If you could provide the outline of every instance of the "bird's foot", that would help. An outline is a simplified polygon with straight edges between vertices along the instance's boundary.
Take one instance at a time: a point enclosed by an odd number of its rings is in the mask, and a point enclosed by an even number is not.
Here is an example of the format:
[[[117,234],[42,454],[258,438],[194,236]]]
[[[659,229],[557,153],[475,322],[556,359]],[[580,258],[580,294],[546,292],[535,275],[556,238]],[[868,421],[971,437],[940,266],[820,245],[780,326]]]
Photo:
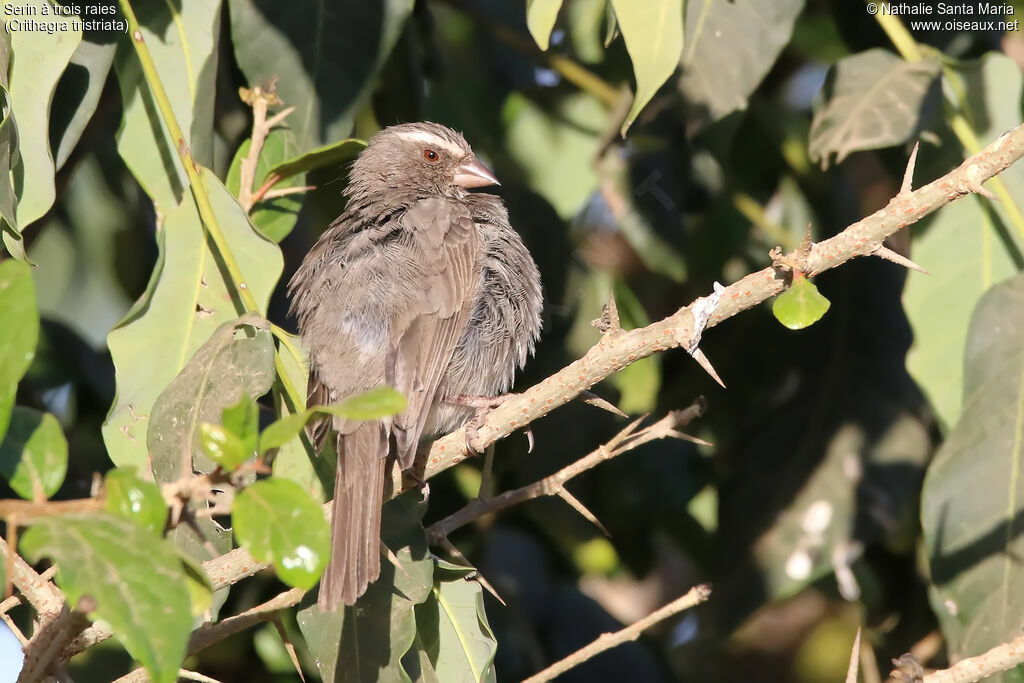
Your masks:
[[[480,442],[479,429],[483,424],[488,413],[511,399],[519,395],[515,393],[507,393],[492,397],[461,394],[448,397],[443,400],[448,403],[474,408],[475,412],[474,416],[466,425],[466,445],[469,452],[478,454],[483,452],[486,446]]]

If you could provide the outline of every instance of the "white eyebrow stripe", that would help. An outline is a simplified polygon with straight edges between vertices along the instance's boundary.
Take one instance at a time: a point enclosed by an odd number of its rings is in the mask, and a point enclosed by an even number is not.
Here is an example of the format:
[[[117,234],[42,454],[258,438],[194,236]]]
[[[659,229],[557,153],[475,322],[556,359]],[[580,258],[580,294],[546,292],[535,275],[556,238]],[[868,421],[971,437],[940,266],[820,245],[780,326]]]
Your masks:
[[[457,145],[435,134],[425,131],[416,130],[398,133],[398,137],[404,140],[418,142],[430,145],[433,147],[442,148],[456,156],[462,156],[466,154],[463,149]]]

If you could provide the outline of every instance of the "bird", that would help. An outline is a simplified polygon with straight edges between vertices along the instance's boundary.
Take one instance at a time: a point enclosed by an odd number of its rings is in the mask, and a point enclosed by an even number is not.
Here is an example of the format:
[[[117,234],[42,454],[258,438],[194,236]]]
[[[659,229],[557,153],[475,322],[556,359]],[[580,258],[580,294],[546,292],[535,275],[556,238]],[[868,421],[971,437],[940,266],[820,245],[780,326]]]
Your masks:
[[[374,135],[350,168],[345,210],[326,230],[304,258],[288,285],[290,308],[309,353],[308,406],[331,404],[381,386],[392,386],[406,397],[407,409],[394,416],[363,422],[330,416],[309,428],[319,454],[331,433],[336,434],[337,467],[332,518],[332,551],[319,588],[318,607],[325,612],[354,603],[380,575],[380,529],[386,461],[392,456],[404,471],[412,467],[420,441],[448,433],[480,418],[480,404],[469,399],[501,397],[511,389],[516,371],[533,355],[541,330],[543,298],[539,271],[498,196],[469,190],[500,184],[459,132],[438,123],[421,122],[392,125]]]

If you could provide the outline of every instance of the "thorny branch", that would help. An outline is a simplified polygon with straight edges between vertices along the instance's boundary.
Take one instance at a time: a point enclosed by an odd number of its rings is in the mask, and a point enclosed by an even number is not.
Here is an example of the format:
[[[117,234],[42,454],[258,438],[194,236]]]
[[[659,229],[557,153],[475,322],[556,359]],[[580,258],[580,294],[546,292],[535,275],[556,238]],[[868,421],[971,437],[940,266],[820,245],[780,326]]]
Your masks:
[[[715,292],[719,300],[707,320],[707,329],[782,292],[787,286],[792,269],[811,277],[860,256],[876,255],[913,268],[914,264],[892,259],[882,245],[884,239],[970,192],[991,196],[982,185],[1024,156],[1024,124],[1008,132],[944,176],[912,192],[910,187],[915,157],[911,157],[902,189],[884,208],[855,223],[828,240],[773,259],[773,264]],[[639,359],[676,347],[684,347],[696,357],[696,344],[703,326],[695,325],[695,311],[708,297],[703,297],[668,317],[642,328],[624,332],[615,322],[611,306],[599,341],[582,358],[491,411],[478,429],[480,445],[488,446],[582,394],[597,383]],[[469,456],[464,428],[436,441],[423,461],[417,478],[406,481],[397,466],[390,472],[393,496],[465,460]],[[63,608],[63,596],[52,583],[43,580],[18,556],[13,557],[13,583],[41,614],[58,615]],[[977,680],[959,672],[975,665],[991,673],[1024,661],[1024,637],[928,677],[928,682]],[[215,590],[236,583],[270,565],[256,561],[241,547],[203,564]],[[61,654],[62,660],[110,636],[105,627],[93,624]],[[11,550],[0,538],[0,552],[6,559]]]

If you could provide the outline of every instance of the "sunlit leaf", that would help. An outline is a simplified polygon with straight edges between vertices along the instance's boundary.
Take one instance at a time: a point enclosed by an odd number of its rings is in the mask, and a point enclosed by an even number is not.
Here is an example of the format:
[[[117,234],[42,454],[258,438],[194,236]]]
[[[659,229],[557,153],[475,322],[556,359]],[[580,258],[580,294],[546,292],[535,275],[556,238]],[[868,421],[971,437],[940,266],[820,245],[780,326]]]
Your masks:
[[[353,138],[349,138],[317,148],[303,154],[285,160],[275,165],[269,170],[268,174],[278,175],[282,178],[288,178],[321,168],[340,166],[356,158],[366,145],[365,141]]]
[[[53,155],[56,168],[60,169],[71,155],[96,109],[114,59],[118,34],[113,31],[86,31],[71,57],[69,65],[62,76],[54,94],[50,120],[51,140],[54,145]]]
[[[250,215],[252,222],[262,233],[275,242],[279,242],[290,233],[298,217],[298,213],[303,204],[304,194],[298,193],[260,201],[255,204]],[[296,145],[292,132],[286,128],[276,127],[267,135],[257,163],[253,186],[250,190],[254,192],[260,189],[270,175],[271,167],[296,154]],[[237,151],[228,172],[225,184],[230,193],[239,196],[241,175],[241,161],[247,157],[251,148],[251,139],[246,139]],[[302,185],[305,181],[305,174],[299,173],[284,177],[274,185],[275,190]]]
[[[111,459],[118,465],[132,465],[140,469],[150,466],[146,444],[150,418],[156,398],[178,374],[196,351],[220,325],[236,318],[237,310],[224,283],[223,275],[209,249],[193,198],[187,197],[165,220],[157,238],[161,253],[149,286],[124,320],[108,335],[108,343],[117,373],[117,399],[103,426],[103,435]],[[261,307],[265,306],[281,272],[283,261],[279,248],[254,230],[235,200],[207,169],[200,170],[223,233],[244,276],[247,287]],[[204,421],[218,422],[219,409]],[[237,401],[238,396],[226,397]]]
[[[526,20],[528,29],[541,50],[547,50],[549,45],[550,37],[562,4],[562,0],[527,0]]]
[[[297,484],[290,480],[274,478],[260,481],[248,487],[235,499],[232,512],[233,528],[239,543],[248,549],[256,560],[272,562],[279,578],[287,584],[305,589],[312,588],[317,582],[327,562],[330,550],[330,530],[319,504]]]
[[[152,57],[161,82],[193,157],[199,164],[210,166],[213,160],[213,108],[218,56],[217,39],[220,33],[221,0],[195,0],[188,2],[142,2],[134,5],[146,46]],[[178,159],[178,141],[171,140],[162,122],[156,102],[144,77],[139,59],[134,49],[118,50],[115,64],[124,110],[123,121],[117,136],[119,153],[160,212],[170,214],[182,199],[189,182]]]
[[[792,330],[797,330],[805,328],[815,323],[826,313],[830,306],[828,299],[821,295],[816,286],[801,274],[794,274],[792,286],[777,297],[772,306],[773,313],[780,323]]]
[[[198,426],[199,440],[204,453],[214,462],[229,472],[235,469],[249,458],[251,454],[246,451],[240,439],[228,429],[221,425],[204,422]]]
[[[4,438],[14,402],[17,385],[33,360],[38,339],[39,321],[30,265],[14,260],[0,261],[0,320],[4,321],[0,335],[0,440]]]
[[[163,532],[168,512],[167,507],[159,487],[152,482],[140,479],[132,468],[116,468],[107,472],[104,477],[105,507],[108,512],[134,520],[141,526],[159,535]]]
[[[828,165],[830,156],[834,154],[838,164],[853,151],[888,147],[905,142],[919,126],[926,94],[939,73],[940,65],[930,58],[912,63],[884,49],[875,48],[870,50],[843,58],[831,70],[825,84],[823,104],[816,110],[809,137],[808,150],[812,161],[820,161],[825,169]]]
[[[1017,531],[1024,506],[1024,478],[1020,474],[1021,444],[1024,440],[1024,276],[1018,275],[991,288],[980,300],[970,322],[964,359],[964,409],[928,469],[922,493],[921,518],[930,569],[930,597],[952,657],[958,659],[978,655],[1019,635],[1019,615],[1024,606],[1024,596],[1017,588],[1024,579],[1024,569],[1018,559],[1024,551],[1024,537]],[[1020,671],[1003,674],[1001,681],[1022,681]]]
[[[51,100],[59,79],[81,39],[81,31],[72,27],[68,16],[68,30],[50,32],[38,31],[16,31],[9,34],[12,55],[8,85],[14,111],[19,121],[18,128],[20,163],[14,170],[14,183],[19,199],[16,211],[18,229],[23,231],[29,224],[42,216],[53,204],[56,194],[54,179],[55,168],[49,142],[49,125]],[[47,6],[47,0],[25,0],[20,6],[32,9],[36,16],[41,16],[41,7]]]
[[[67,470],[68,456],[67,442],[60,425],[53,415],[16,405],[12,411],[7,432],[0,445],[0,473],[18,495],[26,499],[40,501],[50,497],[61,487]]]
[[[636,83],[636,90],[632,106],[621,128],[623,137],[632,123],[658,90],[674,72],[679,63],[683,48],[683,13],[682,0],[649,0],[645,2],[637,2],[633,0],[610,0],[632,62]]]
[[[67,515],[39,519],[25,533],[21,542],[21,551],[32,563],[49,556],[58,563],[57,582],[73,607],[86,596],[96,605],[92,615],[107,622],[131,655],[140,661],[156,683],[171,683],[176,680],[192,626],[186,577],[178,557],[170,544],[131,520],[102,513],[88,515]]]

